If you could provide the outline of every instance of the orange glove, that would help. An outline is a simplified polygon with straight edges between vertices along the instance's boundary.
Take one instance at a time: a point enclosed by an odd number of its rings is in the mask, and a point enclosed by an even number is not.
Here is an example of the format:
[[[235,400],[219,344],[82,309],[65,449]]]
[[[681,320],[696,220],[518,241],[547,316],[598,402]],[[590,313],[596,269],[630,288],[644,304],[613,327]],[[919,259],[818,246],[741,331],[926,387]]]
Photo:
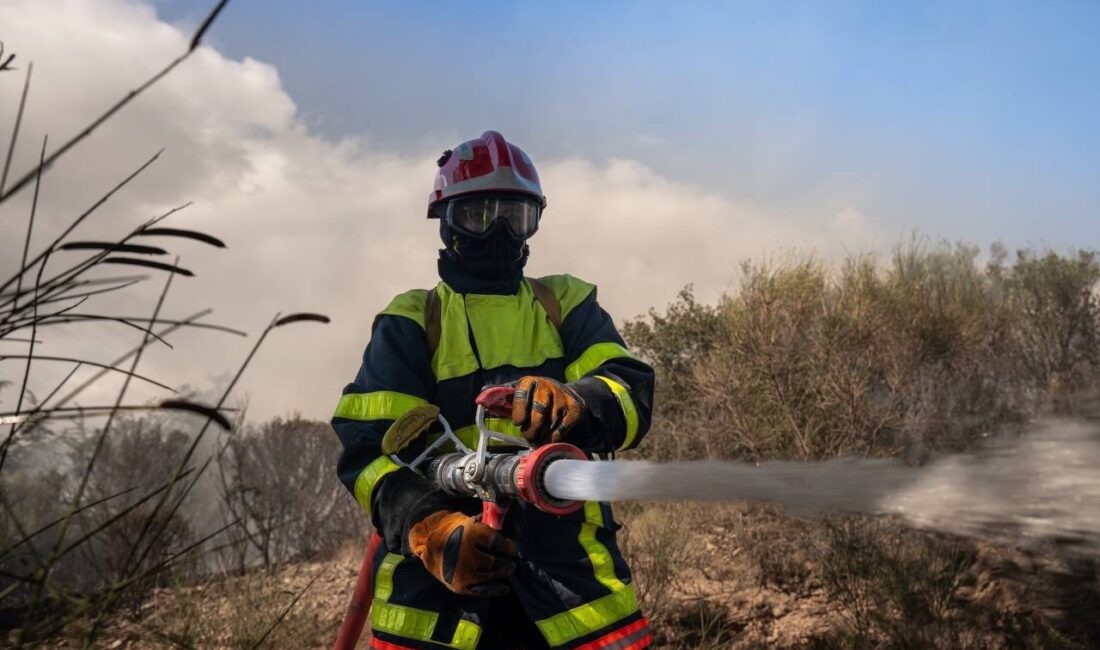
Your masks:
[[[453,592],[464,595],[493,596],[506,594],[509,590],[505,579],[515,571],[514,558],[517,552],[515,542],[471,516],[462,513],[443,510],[429,515],[410,528],[408,539],[410,548],[431,574]]]
[[[584,401],[573,388],[548,377],[526,376],[518,380],[512,404],[512,420],[515,425],[520,427],[525,438],[535,446],[550,442],[559,442],[567,432],[581,420],[586,408]]]

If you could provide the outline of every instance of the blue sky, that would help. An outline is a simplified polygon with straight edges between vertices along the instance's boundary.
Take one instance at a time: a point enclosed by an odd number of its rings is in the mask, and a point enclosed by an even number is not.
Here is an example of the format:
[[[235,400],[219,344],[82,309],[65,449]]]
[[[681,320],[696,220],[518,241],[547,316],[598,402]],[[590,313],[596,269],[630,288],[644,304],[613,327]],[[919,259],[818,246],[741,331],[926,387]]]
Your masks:
[[[892,234],[916,228],[929,235],[985,243],[1000,238],[1012,244],[1099,245],[1100,237],[1100,2],[989,3],[465,2],[401,2],[233,0],[215,28],[211,42],[229,57],[250,56],[274,64],[308,124],[326,136],[364,135],[389,150],[416,151],[496,127],[540,158],[579,156],[594,160],[625,158],[641,161],[665,176],[790,215],[827,204],[854,204]],[[211,3],[194,0],[158,0],[160,16],[177,24],[194,24]]]

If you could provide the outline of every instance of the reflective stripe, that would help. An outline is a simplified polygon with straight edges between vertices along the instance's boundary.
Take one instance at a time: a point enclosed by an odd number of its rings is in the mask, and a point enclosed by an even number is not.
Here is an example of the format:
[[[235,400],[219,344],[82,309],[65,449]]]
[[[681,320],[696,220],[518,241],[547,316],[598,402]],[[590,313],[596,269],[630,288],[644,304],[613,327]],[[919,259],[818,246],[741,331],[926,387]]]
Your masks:
[[[400,466],[387,456],[381,456],[373,461],[364,468],[357,478],[354,487],[355,498],[366,513],[370,516],[373,490],[376,484],[381,477],[400,468]]]
[[[570,382],[577,380],[609,360],[616,358],[637,358],[628,350],[619,344],[611,342],[604,342],[594,344],[588,348],[572,363],[567,367],[565,372],[566,380]]]
[[[608,385],[618,401],[623,412],[626,428],[626,433],[622,445],[617,449],[621,450],[629,448],[634,441],[637,435],[639,425],[637,412],[632,399],[627,389],[617,382],[607,377],[597,375],[597,377]]]
[[[422,398],[394,391],[375,391],[367,393],[350,393],[342,396],[335,411],[334,416],[354,420],[366,421],[384,419],[396,419],[408,411],[427,402]]]
[[[374,602],[387,602],[392,594],[393,588],[393,583],[392,578],[397,566],[403,558],[402,555],[394,553],[387,553],[384,557],[377,570],[375,579]]]
[[[627,585],[624,589],[556,615],[536,622],[540,631],[551,646],[561,646],[577,638],[594,632],[634,613],[638,609],[635,591],[632,585]]]
[[[450,645],[453,647],[465,650],[472,649],[476,647],[481,634],[481,628],[476,624],[471,621],[464,619],[460,619]]]
[[[386,632],[407,638],[425,641],[430,639],[439,616],[434,612],[383,602],[374,602],[371,609],[371,625],[373,630]]]
[[[599,501],[585,501],[584,506],[585,520],[582,525],[578,539],[586,551],[593,566],[594,573],[597,580],[613,592],[623,589],[626,587],[614,573],[614,567],[612,557],[606,548],[596,537],[596,530],[604,525],[602,512]]]
[[[638,608],[634,587],[622,582],[615,573],[613,558],[608,550],[596,537],[596,532],[604,523],[599,502],[589,501],[584,504],[585,520],[582,524],[578,539],[588,555],[596,580],[609,589],[611,594],[573,608],[555,616],[535,622],[551,646],[558,646],[606,627],[634,613]]]
[[[439,617],[438,613],[388,602],[393,592],[393,576],[397,567],[404,558],[400,554],[388,553],[380,564],[375,577],[375,589],[370,615],[371,629],[380,631],[415,640],[436,643],[432,638]],[[481,628],[471,621],[460,619],[450,643],[441,644],[459,650],[474,650],[480,637]]]
[[[423,289],[416,289],[401,294],[395,297],[379,314],[405,317],[417,323],[421,328],[425,328],[425,307],[428,291]]]
[[[542,277],[536,279],[551,289],[561,306],[561,315],[563,322],[570,312],[595,291],[596,287],[589,283],[567,274],[561,274]]]

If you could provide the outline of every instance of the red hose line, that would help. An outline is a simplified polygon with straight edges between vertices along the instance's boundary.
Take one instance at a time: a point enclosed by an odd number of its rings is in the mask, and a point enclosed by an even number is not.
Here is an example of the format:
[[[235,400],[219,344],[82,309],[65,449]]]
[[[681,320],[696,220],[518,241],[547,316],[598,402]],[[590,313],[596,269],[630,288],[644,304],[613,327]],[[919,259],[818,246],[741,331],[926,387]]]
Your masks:
[[[334,645],[334,650],[354,650],[362,633],[371,605],[373,593],[372,583],[373,573],[373,559],[381,542],[380,536],[376,530],[372,533],[358,576],[354,592]]]

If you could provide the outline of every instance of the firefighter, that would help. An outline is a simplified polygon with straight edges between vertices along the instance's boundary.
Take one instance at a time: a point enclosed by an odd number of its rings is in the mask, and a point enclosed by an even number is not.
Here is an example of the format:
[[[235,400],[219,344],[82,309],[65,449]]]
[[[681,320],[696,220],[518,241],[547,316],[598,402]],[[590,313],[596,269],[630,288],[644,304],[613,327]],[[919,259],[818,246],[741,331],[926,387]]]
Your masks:
[[[526,153],[496,132],[489,131],[442,154],[427,217],[439,220],[443,245],[438,261],[439,283],[432,289],[401,293],[376,317],[358,374],[344,389],[331,422],[343,445],[337,474],[365,510],[383,541],[373,559],[372,648],[532,648],[637,649],[651,644],[647,621],[639,610],[630,571],[616,544],[617,524],[607,503],[588,502],[573,515],[555,516],[519,503],[509,511],[503,535],[479,521],[480,501],[447,496],[413,469],[399,465],[379,450],[383,435],[403,415],[425,404],[434,404],[467,446],[477,442],[474,399],[484,386],[510,384],[517,387],[510,417],[489,419],[490,429],[528,439],[534,446],[556,440],[575,444],[597,461],[639,444],[650,426],[654,371],[627,350],[609,315],[597,303],[595,286],[567,274],[528,279],[522,273],[530,252],[526,241],[538,231],[546,202],[536,170]],[[423,445],[402,451],[414,458]]]

